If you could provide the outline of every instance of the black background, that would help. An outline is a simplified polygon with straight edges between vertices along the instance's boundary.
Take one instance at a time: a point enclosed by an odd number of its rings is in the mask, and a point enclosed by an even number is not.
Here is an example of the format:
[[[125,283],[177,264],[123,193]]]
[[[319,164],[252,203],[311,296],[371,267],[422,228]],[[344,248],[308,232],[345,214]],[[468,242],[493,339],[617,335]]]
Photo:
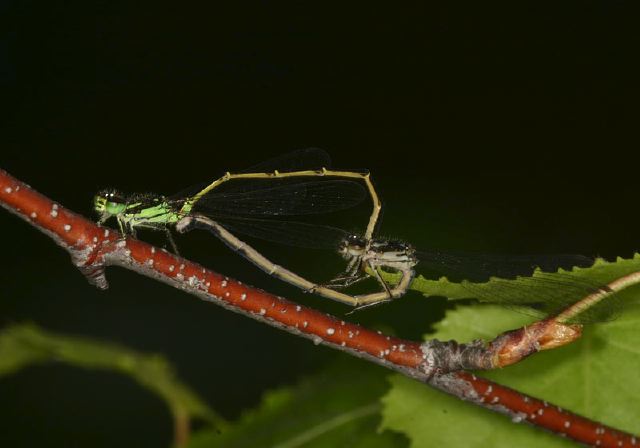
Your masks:
[[[3,168],[73,210],[90,216],[92,194],[104,187],[169,194],[193,184],[302,147],[320,146],[332,154],[336,168],[370,168],[386,204],[382,233],[407,239],[417,246],[510,253],[576,252],[609,257],[632,254],[637,247],[637,164],[638,130],[637,23],[623,2],[442,5],[407,2],[390,6],[265,1],[207,5],[147,2],[13,2],[3,2],[0,47],[1,116],[0,161]],[[164,353],[177,367],[180,376],[229,419],[258,402],[263,390],[291,383],[303,373],[313,372],[335,353],[191,298],[166,286],[115,268],[107,272],[112,286],[106,293],[91,289],[52,242],[11,215],[0,213],[2,238],[0,325],[33,321],[52,331],[102,338],[142,350]],[[124,377],[48,365],[0,379],[0,441],[6,446],[167,446],[171,437],[171,418],[160,401]],[[183,253],[225,274],[337,314],[347,311],[272,280],[209,236],[193,234],[179,239]],[[442,305],[411,294],[400,302],[351,315],[348,319],[392,329],[399,335],[417,338],[442,314]],[[327,278],[341,267],[335,256],[331,274],[307,252],[271,248],[270,256],[280,263],[301,266],[317,278]],[[142,235],[146,240],[162,242],[156,235]]]

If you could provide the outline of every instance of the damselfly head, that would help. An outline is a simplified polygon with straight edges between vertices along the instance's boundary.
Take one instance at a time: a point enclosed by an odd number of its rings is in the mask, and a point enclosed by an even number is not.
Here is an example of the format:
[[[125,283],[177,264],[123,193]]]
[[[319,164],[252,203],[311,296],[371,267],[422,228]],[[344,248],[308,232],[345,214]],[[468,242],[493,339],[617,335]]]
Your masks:
[[[101,215],[101,221],[109,217],[109,216],[116,215],[123,212],[126,208],[126,199],[119,193],[115,190],[103,190],[94,196],[93,202],[95,211]]]
[[[363,255],[366,249],[367,244],[365,239],[355,234],[351,234],[346,237],[339,243],[338,252],[345,258],[359,257]]]

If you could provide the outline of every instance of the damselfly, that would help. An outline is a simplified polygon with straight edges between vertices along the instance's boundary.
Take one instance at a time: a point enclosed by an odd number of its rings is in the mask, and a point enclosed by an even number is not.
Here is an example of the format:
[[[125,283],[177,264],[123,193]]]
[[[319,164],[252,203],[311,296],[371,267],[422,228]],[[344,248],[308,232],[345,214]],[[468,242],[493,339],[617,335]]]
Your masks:
[[[401,297],[406,293],[416,274],[417,264],[423,275],[446,276],[452,280],[461,280],[460,285],[468,291],[468,297],[524,310],[536,316],[555,315],[565,310],[582,298],[593,294],[608,295],[612,292],[601,285],[563,273],[557,270],[591,266],[595,260],[581,255],[537,255],[525,256],[479,255],[437,251],[418,251],[406,242],[359,236],[334,227],[284,221],[264,221],[253,223],[254,228],[235,228],[238,232],[285,244],[295,244],[307,247],[331,249],[342,255],[348,262],[345,272],[327,283],[321,284],[310,281],[268,259],[231,232],[227,223],[221,224],[206,216],[194,214],[180,220],[176,227],[180,233],[196,228],[210,231],[231,248],[271,275],[310,292],[360,308],[377,304]],[[578,317],[571,316],[573,322],[586,322],[606,320],[614,309],[609,303],[605,306],[581,310]],[[340,290],[373,276],[382,286],[382,291],[361,295],[350,295]],[[389,285],[385,279],[388,273],[400,273],[400,278]],[[492,287],[487,289],[485,282],[492,280]],[[517,287],[512,281],[519,276]]]
[[[414,275],[413,267],[417,261],[408,246],[397,243],[386,243],[364,237],[355,237],[340,229],[328,226],[321,226],[297,222],[264,220],[250,222],[251,227],[247,227],[248,222],[220,222],[196,213],[181,219],[176,226],[178,232],[186,232],[195,228],[208,230],[224,242],[227,246],[252,262],[268,274],[308,291],[337,301],[355,306],[359,306],[376,303],[404,295]],[[348,261],[347,274],[334,279],[326,285],[312,282],[289,270],[272,262],[244,241],[235,236],[228,228],[237,232],[284,244],[291,244],[311,248],[325,248],[336,249]],[[349,286],[367,277],[365,268],[370,268],[382,286],[384,291],[355,296],[338,291],[339,288]],[[402,273],[402,279],[392,288],[383,280],[379,273],[382,267]]]

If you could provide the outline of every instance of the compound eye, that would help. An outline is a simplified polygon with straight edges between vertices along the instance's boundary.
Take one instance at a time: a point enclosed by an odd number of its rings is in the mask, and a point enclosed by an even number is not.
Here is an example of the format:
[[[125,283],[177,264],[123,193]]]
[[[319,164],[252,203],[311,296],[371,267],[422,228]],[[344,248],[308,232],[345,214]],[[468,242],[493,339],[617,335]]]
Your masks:
[[[110,195],[109,200],[110,202],[118,204],[121,204],[125,202],[125,199],[122,197],[114,193]]]
[[[362,238],[357,235],[350,235],[348,238],[349,243],[352,248],[361,249],[364,247],[365,243]]]
[[[110,203],[117,204],[122,204],[126,202],[124,198],[117,192],[113,191],[106,191],[108,192],[104,192],[100,195],[105,198],[104,199]]]

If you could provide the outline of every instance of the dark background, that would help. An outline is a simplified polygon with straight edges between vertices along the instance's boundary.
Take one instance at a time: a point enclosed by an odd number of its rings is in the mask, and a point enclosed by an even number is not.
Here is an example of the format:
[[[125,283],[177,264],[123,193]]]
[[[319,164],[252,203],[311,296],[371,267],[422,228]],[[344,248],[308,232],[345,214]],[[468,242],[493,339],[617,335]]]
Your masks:
[[[638,248],[637,165],[638,130],[637,23],[623,2],[486,4],[441,6],[409,2],[386,8],[370,5],[259,1],[222,6],[148,2],[68,2],[4,1],[1,6],[0,59],[1,104],[0,163],[3,168],[69,208],[90,216],[92,195],[102,187],[170,194],[182,188],[299,148],[320,146],[332,154],[336,168],[370,168],[386,204],[382,233],[407,239],[418,246],[509,253],[573,252],[607,256],[628,256]],[[199,301],[157,282],[115,268],[108,271],[111,287],[106,293],[91,288],[50,240],[11,215],[0,213],[2,236],[0,326],[31,320],[52,331],[101,338],[137,349],[165,354],[176,366],[182,378],[229,419],[259,402],[263,390],[292,383],[338,354]],[[123,446],[123,438],[133,446],[167,446],[171,437],[171,418],[161,402],[123,376],[46,365],[0,380],[0,443],[9,446]],[[192,234],[178,239],[184,254],[243,281],[340,315],[348,309],[303,294],[266,276],[209,236]],[[350,320],[391,329],[401,336],[418,338],[443,314],[442,303],[410,294],[401,301],[348,316]],[[283,265],[298,266],[313,278],[327,278],[341,268],[338,257],[329,258],[335,267],[330,273],[307,252],[270,246],[269,256]],[[162,243],[156,234],[141,237]]]

